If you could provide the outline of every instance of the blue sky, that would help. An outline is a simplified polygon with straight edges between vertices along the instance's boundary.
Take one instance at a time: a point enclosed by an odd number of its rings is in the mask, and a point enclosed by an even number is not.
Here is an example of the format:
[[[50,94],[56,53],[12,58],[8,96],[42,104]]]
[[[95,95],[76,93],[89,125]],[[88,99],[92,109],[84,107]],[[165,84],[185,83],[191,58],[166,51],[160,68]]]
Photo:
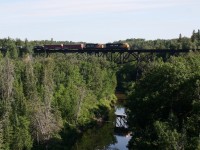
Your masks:
[[[200,29],[200,0],[0,0],[0,38],[10,37],[13,38],[19,38],[23,39],[28,38],[28,40],[44,40],[53,38],[55,40],[81,41],[88,42],[112,42],[118,40],[123,40],[128,38],[165,39],[177,38],[181,32],[183,36],[191,36],[193,30],[197,30]]]

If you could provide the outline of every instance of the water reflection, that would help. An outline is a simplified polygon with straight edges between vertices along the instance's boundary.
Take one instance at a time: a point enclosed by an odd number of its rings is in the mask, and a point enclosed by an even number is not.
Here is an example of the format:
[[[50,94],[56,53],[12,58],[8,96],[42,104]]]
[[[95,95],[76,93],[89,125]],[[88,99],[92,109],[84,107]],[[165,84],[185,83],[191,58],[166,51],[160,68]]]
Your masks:
[[[116,120],[115,127],[122,128],[124,128],[128,129],[127,122],[127,116],[125,112],[125,108],[123,107],[116,107],[116,110],[115,108],[116,112],[115,110]]]
[[[125,110],[125,108],[121,106],[117,106],[116,109],[115,114],[118,115],[126,115]]]
[[[109,147],[109,149],[122,150],[127,150],[129,149],[125,146],[127,146],[129,141],[131,138],[131,136],[130,135],[124,136],[115,135],[115,137],[117,141],[115,144],[111,144]]]
[[[107,123],[100,127],[96,127],[92,129],[87,130],[82,136],[76,143],[73,148],[73,150],[104,150],[108,149],[110,144],[115,144],[117,141],[116,136],[115,138],[114,133],[113,124],[111,123]]]
[[[126,147],[128,144],[128,142],[131,138],[131,136],[120,132],[116,132],[115,127],[115,116],[116,114],[120,114],[125,115],[125,109],[122,107],[117,107],[115,113],[113,111],[113,116],[111,116],[110,120],[106,123],[100,126],[95,127],[84,132],[81,138],[77,140],[77,141],[73,147],[72,149],[75,150],[128,150],[128,148]]]

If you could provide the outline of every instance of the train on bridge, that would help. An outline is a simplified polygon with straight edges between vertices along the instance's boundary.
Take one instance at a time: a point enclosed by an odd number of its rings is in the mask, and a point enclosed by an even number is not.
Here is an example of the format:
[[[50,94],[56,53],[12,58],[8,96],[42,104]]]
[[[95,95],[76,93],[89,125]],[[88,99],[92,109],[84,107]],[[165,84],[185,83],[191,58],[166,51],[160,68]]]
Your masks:
[[[64,44],[50,45],[36,46],[35,45],[34,50],[93,50],[106,49],[113,50],[111,49],[118,50],[130,50],[130,47],[128,43],[113,43],[101,44],[88,43],[84,44]]]

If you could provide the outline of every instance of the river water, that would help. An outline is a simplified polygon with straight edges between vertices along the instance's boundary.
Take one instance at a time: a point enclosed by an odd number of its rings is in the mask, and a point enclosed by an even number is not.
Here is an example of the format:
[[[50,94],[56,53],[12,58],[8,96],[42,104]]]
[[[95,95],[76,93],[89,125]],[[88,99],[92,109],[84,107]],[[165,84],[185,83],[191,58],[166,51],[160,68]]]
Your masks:
[[[129,141],[131,138],[132,137],[128,134],[120,133],[121,132],[116,132],[115,127],[115,115],[125,115],[125,109],[123,106],[117,105],[113,111],[114,112],[111,112],[110,118],[108,122],[103,124],[103,125],[95,127],[91,129],[89,129],[85,132],[84,132],[82,136],[76,143],[73,148],[73,149],[78,150],[128,150],[127,146]]]
[[[125,134],[127,135],[121,134],[120,135],[115,132],[114,131],[114,135],[116,139],[116,143],[110,145],[109,148],[112,149],[127,150],[129,149],[126,147],[127,146],[129,141],[131,138],[130,134]],[[121,106],[120,107],[116,107],[115,112],[116,115],[126,115],[125,110],[125,108]]]

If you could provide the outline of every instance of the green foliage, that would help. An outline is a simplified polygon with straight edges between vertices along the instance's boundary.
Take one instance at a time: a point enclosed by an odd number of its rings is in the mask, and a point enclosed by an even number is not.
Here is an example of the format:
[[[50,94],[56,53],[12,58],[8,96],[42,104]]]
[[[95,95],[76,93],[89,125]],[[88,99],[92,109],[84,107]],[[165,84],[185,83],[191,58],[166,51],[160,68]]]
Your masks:
[[[23,117],[19,116],[17,119],[16,126],[15,124],[13,138],[13,142],[11,148],[12,149],[16,149],[21,150],[25,149],[30,150],[32,147],[33,141],[29,130],[30,122],[28,119],[28,118]]]
[[[98,120],[103,115],[97,115],[97,111],[103,114],[102,108],[108,112],[111,104],[115,99],[113,96],[116,85],[115,70],[115,66],[105,60],[99,60],[93,57],[69,56],[54,56],[46,58],[41,57],[31,58],[29,55],[25,56],[21,59],[17,59],[13,53],[11,58],[5,57],[0,59],[0,92],[0,144],[0,148],[5,150],[14,149],[22,150],[27,149],[32,149],[36,144],[48,146],[51,140],[62,142],[61,134],[65,126],[78,129]],[[21,43],[19,40],[17,44]]]
[[[183,133],[178,133],[176,129],[171,129],[171,128],[168,123],[167,123],[156,121],[154,124],[154,128],[155,126],[156,133],[158,137],[157,141],[157,145],[159,145],[159,149],[173,150],[184,149],[184,146],[186,141],[185,136],[187,136]]]
[[[200,64],[200,54],[196,53],[192,53],[185,57],[172,57],[169,61],[164,63],[162,61],[150,63],[144,70],[143,74],[141,78],[135,85],[131,92],[128,103],[127,107],[129,108],[128,114],[129,118],[129,124],[134,134],[132,139],[130,143],[130,148],[167,149],[197,149],[199,141],[200,126],[199,115],[200,111],[199,102],[200,99],[199,94]]]

